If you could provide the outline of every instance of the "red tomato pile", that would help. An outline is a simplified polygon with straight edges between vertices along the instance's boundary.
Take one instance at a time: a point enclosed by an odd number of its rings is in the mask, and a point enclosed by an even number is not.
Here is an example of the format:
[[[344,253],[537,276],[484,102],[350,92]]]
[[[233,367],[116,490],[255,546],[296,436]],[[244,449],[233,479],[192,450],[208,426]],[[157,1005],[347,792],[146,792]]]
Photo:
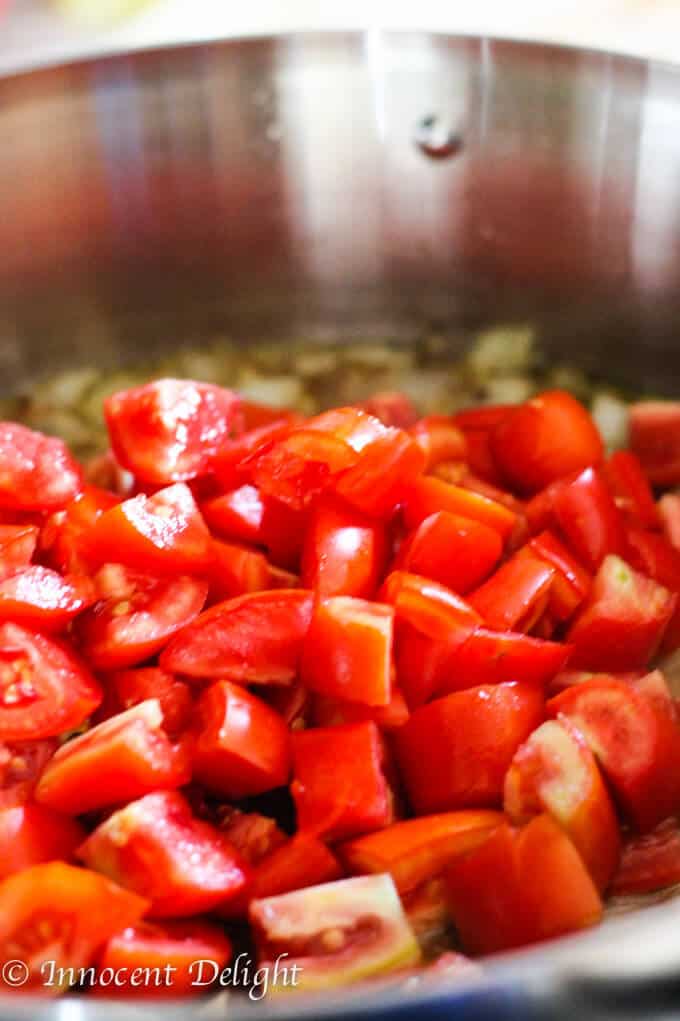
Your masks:
[[[680,881],[680,731],[677,708],[656,659],[680,646],[680,497],[650,488],[680,484],[680,407],[645,403],[631,410],[632,449],[607,456],[587,411],[566,393],[552,390],[524,403],[419,419],[405,397],[380,397],[363,408],[340,408],[309,418],[248,403],[218,386],[163,379],[109,398],[105,410],[113,457],[132,480],[125,494],[93,487],[60,441],[7,422],[0,428],[0,958],[28,964],[28,990],[43,990],[46,959],[63,968],[120,969],[174,963],[173,994],[192,992],[192,959],[231,960],[230,925],[249,918],[260,965],[283,953],[301,963],[301,987],[318,988],[418,963],[432,917],[454,925],[463,951],[478,955],[520,946],[594,924],[608,892],[643,892]],[[105,993],[149,994],[125,981]]]

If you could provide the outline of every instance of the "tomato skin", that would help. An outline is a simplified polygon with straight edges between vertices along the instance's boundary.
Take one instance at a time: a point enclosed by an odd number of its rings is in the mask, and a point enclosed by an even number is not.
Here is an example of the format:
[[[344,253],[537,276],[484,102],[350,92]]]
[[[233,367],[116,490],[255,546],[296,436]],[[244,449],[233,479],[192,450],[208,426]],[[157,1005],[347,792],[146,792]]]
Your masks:
[[[89,532],[86,542],[86,553],[94,564],[117,562],[142,571],[169,573],[201,574],[208,570],[212,557],[212,547],[209,533],[188,486],[182,482],[156,491],[152,496],[138,495],[118,504],[98,517]]]
[[[253,593],[220,603],[206,611],[174,638],[161,655],[160,664],[164,669],[194,678],[222,678],[243,683],[268,683],[289,684],[296,675],[303,642],[311,621],[313,594],[305,589],[275,590]]]
[[[209,602],[213,603],[218,602],[251,592],[261,591],[272,587],[272,569],[264,554],[256,550],[215,540],[212,542],[212,564],[210,578]]]
[[[58,740],[54,738],[40,740],[9,743],[0,742],[0,810],[21,806],[27,803],[31,797],[35,786],[46,765],[58,746]]]
[[[161,708],[164,729],[171,736],[177,736],[189,727],[193,711],[193,694],[188,684],[178,679],[173,675],[156,667],[147,667],[120,671],[112,674],[107,678],[105,701],[98,714],[97,723],[150,699],[158,699]],[[106,714],[102,716],[101,711],[106,708]]]
[[[390,702],[385,706],[372,707],[360,702],[354,702],[323,695],[314,695],[311,706],[311,713],[314,725],[320,727],[327,727],[371,720],[383,731],[395,730],[404,724],[409,717],[409,708],[402,693],[393,687]]]
[[[651,529],[659,529],[660,520],[650,485],[639,459],[629,450],[619,450],[611,455],[605,465],[605,476],[619,508],[626,517],[639,526]]]
[[[529,547],[533,553],[555,568],[550,592],[549,605],[550,612],[559,621],[568,619],[583,602],[590,590],[592,580],[590,575],[551,531],[545,531],[529,541]]]
[[[446,511],[454,515],[479,522],[497,531],[504,541],[508,538],[516,525],[517,515],[504,505],[460,486],[451,485],[432,476],[423,476],[414,481],[404,493],[404,518],[408,529],[414,529],[433,513],[440,511]]]
[[[293,733],[292,738],[294,780],[290,788],[295,803],[299,829],[303,832],[330,840],[346,838],[377,829],[390,823],[393,815],[390,791],[384,773],[384,750],[376,724],[369,721],[328,728],[319,728]]]
[[[481,618],[467,602],[439,583],[406,571],[395,570],[388,575],[379,594],[380,601],[394,606],[397,619],[409,623],[421,633],[431,638],[450,639],[452,632],[459,633],[462,625],[466,637],[476,625],[482,623]]]
[[[438,677],[437,691],[442,694],[468,687],[509,682],[520,677],[524,683],[543,688],[567,663],[571,654],[571,646],[565,644],[543,640],[512,632],[500,632],[480,627],[475,630],[465,643],[456,646],[442,664]]]
[[[663,821],[650,832],[643,834],[630,833],[624,841],[623,851],[619,868],[610,886],[610,893],[615,896],[637,895],[672,886],[680,882],[680,829],[676,818],[670,818]]]
[[[0,620],[8,620],[50,632],[63,630],[67,624],[95,602],[97,591],[89,578],[77,575],[63,577],[50,569],[35,564],[21,569],[0,582]]]
[[[502,813],[484,810],[464,810],[396,822],[384,829],[354,839],[341,845],[339,849],[340,856],[352,874],[377,873],[389,872],[400,894],[406,894],[430,879],[441,874],[453,859],[478,845],[497,827],[505,821]]]
[[[317,601],[315,605],[309,630],[305,639],[301,663],[301,677],[306,687],[312,691],[374,706],[385,706],[389,704],[392,688],[391,667],[394,609],[386,605],[346,596],[337,596]]]
[[[231,391],[212,385],[186,380],[163,379],[110,396],[104,403],[104,412],[112,447],[118,461],[145,484],[160,485],[192,479],[206,472],[219,449],[233,431],[241,428],[238,398]]]
[[[263,499],[257,487],[249,484],[244,485],[202,503],[200,508],[204,519],[209,527],[216,535],[229,540],[256,544],[262,541],[262,527],[265,511]]]
[[[513,822],[523,822],[544,811],[553,817],[569,836],[581,855],[598,889],[602,891],[606,889],[619,863],[621,844],[618,821],[612,802],[593,755],[581,734],[565,717],[542,723],[517,750],[505,779],[504,808]]]
[[[491,686],[482,686],[461,691],[436,700],[414,711],[407,722],[394,736],[397,761],[411,804],[417,814],[500,806],[505,774],[518,747],[544,719],[544,703],[542,691],[534,686],[512,682]]]
[[[31,525],[0,525],[0,580],[9,577],[17,571],[29,566],[35,552],[40,532],[39,526]]]
[[[584,565],[593,571],[597,569],[607,555],[614,554],[624,555],[626,547],[623,519],[600,473],[589,467],[572,481],[555,487],[553,499],[553,508],[556,519],[571,548]]]
[[[57,736],[67,730],[80,726],[102,701],[101,689],[84,665],[67,646],[45,636],[31,632],[14,622],[0,623],[0,741],[25,741]]]
[[[58,861],[35,865],[7,877],[0,885],[0,961],[20,959],[29,969],[28,981],[21,989],[26,992],[55,994],[66,990],[57,985],[59,968],[76,970],[91,965],[99,948],[119,930],[138,921],[148,907],[146,901],[94,872]],[[54,987],[45,987],[46,977],[41,968],[46,960],[54,961],[56,974]],[[16,988],[0,980],[0,987],[16,993]]]
[[[629,444],[632,451],[640,461],[647,479],[653,486],[674,486],[680,484],[680,401],[641,401],[631,405],[629,409]]]
[[[440,510],[429,516],[406,538],[398,554],[396,566],[407,571],[437,581],[458,593],[465,594],[481,583],[490,573],[500,558],[503,546],[502,540],[498,532],[487,525]]]
[[[139,572],[118,564],[105,564],[94,577],[101,599],[77,620],[76,633],[84,656],[96,670],[116,670],[137,665],[152,657],[170,641],[174,635],[197,618],[205,603],[209,588],[208,580],[183,575],[165,578]]]
[[[196,706],[197,718],[192,748],[193,776],[210,790],[231,799],[237,799],[255,795],[285,784],[290,772],[290,745],[288,731],[284,720],[264,702],[242,687],[226,681],[217,681],[202,693]]]
[[[374,595],[385,565],[387,554],[387,535],[383,524],[338,501],[323,499],[318,502],[311,515],[305,535],[301,565],[301,583],[306,588],[312,589],[321,597],[344,595],[368,599]]]
[[[573,685],[547,703],[547,713],[554,718],[562,714],[579,730],[591,748],[625,812],[638,828],[643,831],[651,829],[680,807],[680,787],[678,767],[680,760],[680,731],[675,720],[659,708],[658,703],[623,682],[604,677]]]
[[[533,494],[553,482],[571,473],[601,463],[603,456],[603,446],[599,433],[586,409],[566,391],[554,390],[537,395],[505,416],[494,429],[491,440],[494,459],[502,474],[520,493]]]
[[[119,809],[101,823],[80,847],[78,854],[84,862],[150,901],[148,916],[153,918],[184,917],[206,912],[239,895],[246,887],[248,879],[247,867],[228,840],[213,825],[194,818],[184,797],[176,791],[163,791],[150,794]]]
[[[410,427],[409,434],[422,449],[426,458],[424,470],[429,473],[437,464],[446,461],[465,461],[467,447],[465,435],[453,422],[450,417],[442,415],[432,415],[421,419]]]
[[[446,874],[448,902],[453,920],[467,952],[485,954],[521,946],[556,936],[594,924],[602,917],[602,902],[572,842],[548,815],[539,815],[518,833],[505,823],[495,829],[481,845],[455,861]]]
[[[95,984],[91,993],[108,997],[129,996],[151,999],[195,995],[205,990],[205,986],[197,987],[194,983],[198,977],[197,961],[206,960],[213,961],[220,972],[232,957],[232,944],[220,927],[202,921],[166,922],[162,925],[145,921],[126,928],[109,939],[99,958],[99,973],[107,969],[116,976],[116,984]],[[159,969],[162,977],[169,975],[169,983],[157,986],[152,983],[137,984],[131,980],[130,973],[138,969]],[[207,980],[207,971],[203,981]]]
[[[589,597],[567,633],[567,639],[573,646],[570,667],[606,671],[629,671],[644,668],[659,646],[665,629],[673,616],[677,602],[677,596],[656,582],[633,570],[626,562],[615,556],[607,556],[595,577]]]
[[[84,812],[123,802],[159,789],[179,787],[190,780],[191,770],[186,747],[181,744],[173,745],[163,729],[163,719],[159,701],[150,699],[99,724],[90,730],[61,746],[46,766],[36,786],[35,798],[38,803],[68,814],[78,815]]]
[[[257,899],[281,894],[306,887],[333,881],[343,877],[344,872],[337,858],[317,837],[304,833],[297,833],[262,859],[253,870],[251,888],[251,896]]]
[[[17,423],[0,422],[0,509],[47,512],[63,508],[76,497],[82,487],[82,472],[62,441],[31,430]]]
[[[535,621],[535,609],[549,593],[555,573],[555,568],[535,555],[529,547],[522,547],[493,574],[484,584],[469,595],[470,603],[489,627],[501,630],[529,630]]]
[[[74,820],[37,803],[0,810],[0,879],[40,863],[58,859],[71,860],[76,849],[85,837],[85,830]]]

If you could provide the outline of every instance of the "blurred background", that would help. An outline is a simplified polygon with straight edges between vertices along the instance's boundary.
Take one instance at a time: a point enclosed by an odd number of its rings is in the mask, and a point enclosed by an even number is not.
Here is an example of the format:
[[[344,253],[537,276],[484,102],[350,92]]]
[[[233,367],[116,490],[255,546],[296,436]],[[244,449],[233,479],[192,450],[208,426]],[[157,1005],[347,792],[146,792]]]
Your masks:
[[[476,0],[471,4],[425,0],[296,0],[250,0],[246,4],[227,0],[0,0],[0,69],[9,70],[112,49],[228,35],[252,35],[291,30],[389,27],[472,33],[487,33],[509,37],[558,41],[671,60],[680,60],[680,0]]]

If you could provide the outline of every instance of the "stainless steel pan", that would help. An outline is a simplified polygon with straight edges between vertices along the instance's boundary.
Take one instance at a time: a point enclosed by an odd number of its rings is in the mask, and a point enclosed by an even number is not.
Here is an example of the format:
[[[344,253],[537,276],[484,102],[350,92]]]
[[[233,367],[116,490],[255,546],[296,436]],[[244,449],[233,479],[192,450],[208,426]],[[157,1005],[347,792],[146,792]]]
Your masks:
[[[560,357],[607,379],[652,392],[678,393],[680,374],[680,70],[597,53],[475,39],[369,33],[222,43],[120,55],[0,81],[0,386],[6,391],[63,367],[96,364],[105,369],[225,332],[246,344],[256,338],[405,340],[435,329],[454,346],[478,326],[518,321],[534,323],[546,358]],[[449,1018],[671,1017],[680,1014],[680,905],[670,899],[577,937],[504,958],[488,968],[484,980],[458,989],[428,984],[351,990],[313,1002],[296,1000],[265,1006],[221,998],[191,1006],[195,1015],[264,1017]],[[0,1018],[65,1021],[186,1014],[185,1009],[128,1007],[72,998],[38,1005],[17,997],[0,1001]]]

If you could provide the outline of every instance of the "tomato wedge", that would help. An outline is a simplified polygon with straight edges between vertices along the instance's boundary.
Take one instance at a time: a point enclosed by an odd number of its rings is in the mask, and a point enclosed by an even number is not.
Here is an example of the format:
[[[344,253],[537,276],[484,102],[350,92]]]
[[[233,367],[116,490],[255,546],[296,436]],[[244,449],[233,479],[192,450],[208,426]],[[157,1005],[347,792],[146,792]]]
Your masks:
[[[46,631],[59,631],[96,601],[96,588],[89,578],[81,575],[63,576],[48,568],[32,565],[19,570],[0,582],[0,620],[9,620]]]
[[[629,417],[629,441],[632,452],[639,458],[647,478],[655,486],[674,486],[680,484],[680,401],[641,401],[631,405]]]
[[[466,459],[467,444],[465,435],[450,417],[442,415],[432,415],[421,419],[410,427],[409,433],[425,454],[425,471],[431,471],[437,464],[447,461],[462,461]]]
[[[415,528],[432,514],[441,511],[446,511],[454,515],[481,523],[497,531],[503,540],[507,540],[516,525],[518,518],[517,514],[502,504],[482,495],[456,485],[451,485],[432,476],[423,476],[414,481],[404,493],[404,517],[407,527],[411,529]]]
[[[39,804],[28,804],[0,810],[0,879],[40,863],[58,859],[67,860],[73,859],[75,851],[85,836],[85,830],[74,820]]]
[[[484,584],[469,595],[470,604],[481,616],[489,627],[501,630],[530,630],[544,606],[555,576],[555,569],[551,564],[535,555],[530,547],[522,547],[493,574]]]
[[[63,508],[77,496],[82,487],[82,472],[62,441],[31,430],[17,423],[0,422],[0,508],[13,510],[47,512]]]
[[[99,686],[81,661],[66,646],[44,636],[29,631],[17,624],[8,622],[0,624],[0,741],[22,741],[57,736],[70,729],[80,726],[101,702],[102,696]]]
[[[197,678],[222,678],[243,683],[268,683],[289,684],[296,675],[303,642],[311,621],[313,597],[310,591],[278,589],[250,594],[220,603],[203,613],[172,640],[161,656],[161,666],[170,671]]]
[[[343,595],[370,599],[374,594],[384,568],[387,552],[387,538],[384,525],[339,501],[327,498],[319,501],[311,514],[304,540],[301,567],[301,581],[304,588],[314,589],[320,597]]]
[[[298,833],[260,860],[253,871],[250,891],[253,898],[274,896],[295,890],[336,880],[342,877],[343,870],[338,860],[322,841],[311,835],[304,833]]]
[[[177,736],[189,727],[193,710],[193,692],[188,684],[178,679],[173,675],[156,667],[149,667],[118,671],[106,677],[105,699],[95,717],[97,723],[150,699],[157,699],[160,703],[163,719],[163,728],[171,736]]]
[[[28,969],[28,981],[22,987],[24,991],[57,994],[78,980],[78,969],[90,966],[98,950],[114,934],[139,920],[146,910],[147,901],[94,872],[57,861],[53,861],[28,868],[5,879],[0,886],[0,961],[20,960]],[[12,989],[10,982],[0,984]]]
[[[60,572],[81,574],[89,572],[91,566],[85,555],[88,535],[101,514],[118,504],[120,499],[115,493],[86,484],[78,495],[61,510],[54,512],[46,521],[40,534],[40,551],[47,564]]]
[[[181,786],[190,780],[191,768],[186,747],[182,744],[173,745],[163,728],[163,718],[159,700],[150,699],[105,721],[61,746],[49,762],[36,785],[35,794],[36,801],[62,812],[75,815],[142,796],[148,792]]]
[[[212,825],[194,817],[185,798],[176,791],[164,791],[150,794],[119,809],[98,826],[79,849],[79,856],[91,867],[99,870],[149,901],[148,917],[185,917],[209,911],[239,895],[247,888],[247,868],[229,841]]]
[[[605,465],[605,474],[618,506],[625,516],[640,526],[652,529],[660,528],[660,520],[651,487],[639,459],[631,451],[619,450],[612,454]]]
[[[185,483],[179,483],[157,491],[153,496],[138,495],[115,506],[98,517],[87,537],[87,553],[94,563],[116,562],[130,566],[137,570],[155,572],[201,574],[207,570],[212,560],[212,546],[209,532],[195,502],[191,491]]]
[[[58,746],[58,740],[54,738],[41,740],[7,743],[0,743],[0,810],[24,805],[31,797],[35,786],[46,765]]]
[[[443,661],[438,674],[438,692],[443,693],[486,684],[499,684],[521,678],[524,683],[544,687],[568,662],[571,652],[571,645],[538,639],[519,633],[493,631],[479,626],[462,645],[457,645]]]
[[[450,639],[453,630],[458,635],[463,628],[465,638],[482,622],[481,618],[467,602],[439,583],[406,571],[393,571],[386,579],[379,595],[382,601],[394,606],[397,618],[411,625],[424,635],[436,639]]]
[[[112,447],[119,462],[144,483],[159,485],[192,479],[206,472],[223,443],[242,426],[238,398],[231,391],[212,385],[187,380],[164,379],[114,394],[105,401],[104,410]]]
[[[201,504],[201,512],[206,523],[215,534],[225,539],[257,544],[263,542],[262,529],[265,511],[265,507],[262,496],[258,488],[249,484],[244,484],[235,489],[206,501]]]
[[[500,558],[504,544],[498,532],[487,525],[440,510],[429,516],[407,537],[399,551],[396,566],[411,572],[437,581],[458,593],[465,594],[478,585],[488,576]]]
[[[83,653],[95,669],[114,670],[142,663],[158,652],[179,631],[189,624],[198,616],[207,598],[209,583],[205,580],[187,576],[164,578],[142,573],[118,564],[107,564],[100,569],[95,578],[100,601],[77,620],[77,632]]]

